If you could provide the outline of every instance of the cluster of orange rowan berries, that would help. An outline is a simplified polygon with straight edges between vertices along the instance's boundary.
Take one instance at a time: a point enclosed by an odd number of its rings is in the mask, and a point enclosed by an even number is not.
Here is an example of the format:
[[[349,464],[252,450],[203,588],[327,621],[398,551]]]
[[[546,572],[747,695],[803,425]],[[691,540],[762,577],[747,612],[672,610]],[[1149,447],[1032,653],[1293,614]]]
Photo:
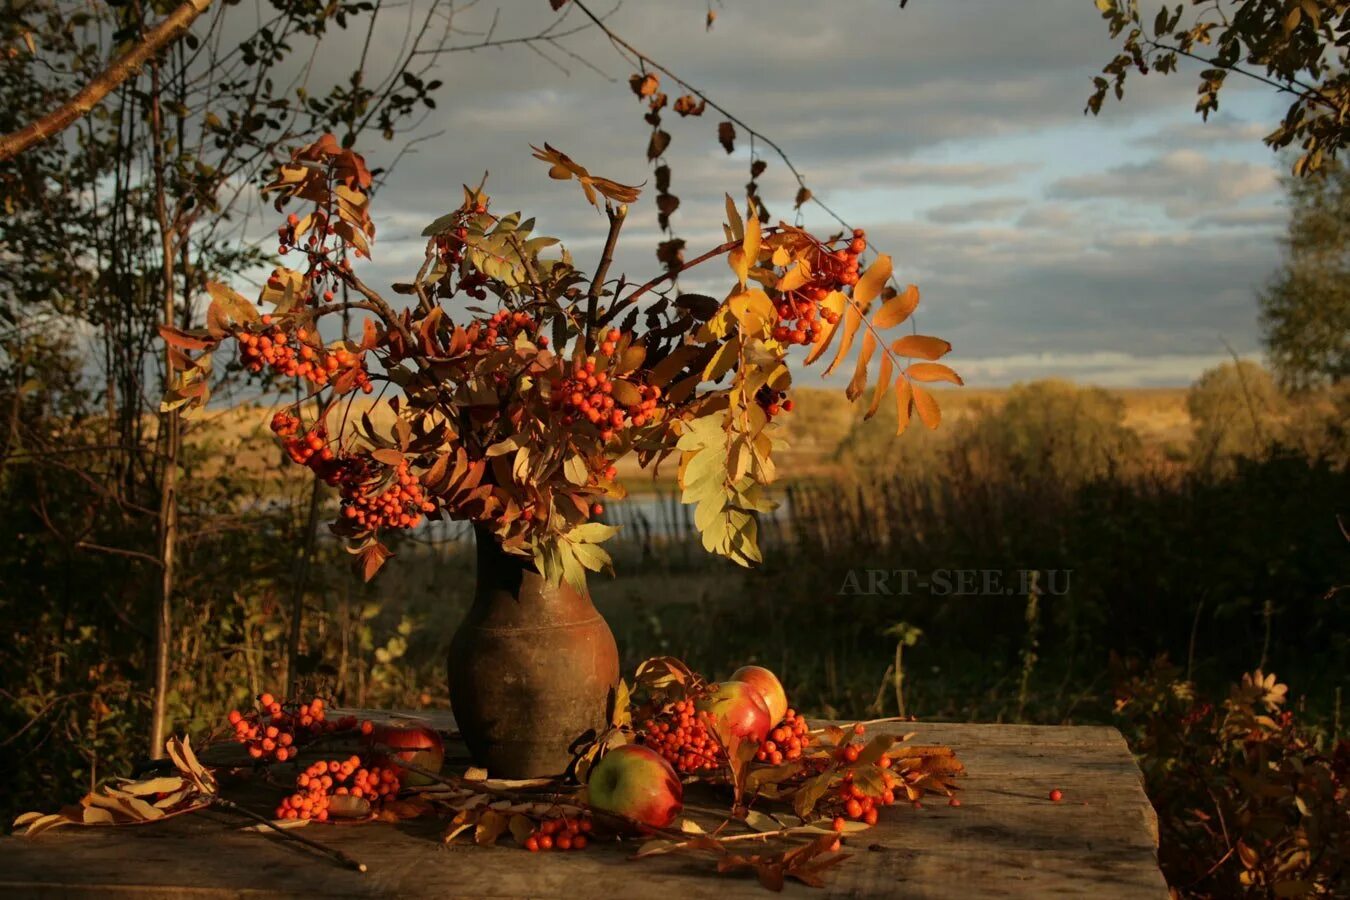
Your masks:
[[[328,820],[333,798],[345,796],[364,800],[373,806],[383,800],[397,795],[401,788],[399,774],[391,768],[365,767],[360,757],[354,755],[345,760],[317,761],[300,773],[296,782],[297,791],[282,799],[275,812],[276,819],[311,819],[322,822]]]
[[[274,415],[271,426],[273,431],[283,438],[283,447],[289,458],[295,463],[309,467],[318,472],[325,469],[331,469],[336,460],[335,454],[328,445],[328,436],[326,427],[321,421],[304,433],[300,433],[300,421],[294,414],[288,411],[281,411]]]
[[[423,514],[435,510],[436,506],[428,497],[417,477],[413,474],[406,460],[400,462],[388,484],[350,478],[344,480],[341,489],[342,505],[341,514],[343,518],[371,531],[383,528],[410,528],[420,524]]]
[[[634,385],[640,396],[639,402],[623,407],[613,397],[615,381],[605,370],[597,370],[597,359],[592,356],[577,362],[569,375],[552,381],[550,401],[553,408],[562,411],[561,422],[565,427],[584,420],[599,428],[602,441],[609,442],[619,429],[629,426],[641,428],[655,417],[661,394],[660,388],[652,385]],[[610,332],[601,348],[601,354],[612,355],[619,334],[616,328]]]
[[[245,713],[236,709],[229,712],[227,718],[235,733],[235,740],[246,745],[250,757],[284,762],[296,755],[299,743],[317,736],[356,727],[356,718],[346,717],[335,721],[327,719],[323,699],[315,697],[307,703],[293,705],[289,710],[286,704],[269,693],[263,693],[258,698],[259,709]]]
[[[708,727],[705,716],[696,710],[694,701],[686,699],[674,703],[668,711],[643,723],[642,742],[663,756],[677,772],[688,774],[715,768],[721,765],[725,758],[723,749]]]
[[[789,708],[780,724],[773,728],[767,738],[761,743],[755,757],[758,761],[776,765],[801,758],[804,748],[811,743],[809,728],[805,719],[797,714],[795,709]]]
[[[798,289],[787,292],[777,300],[776,309],[779,318],[773,333],[775,339],[783,343],[804,345],[814,343],[823,329],[823,324],[835,325],[840,316],[836,311],[822,309],[821,305],[830,292],[857,283],[859,276],[859,257],[868,244],[863,229],[855,229],[848,244],[832,251],[823,244],[810,260],[812,277]]]
[[[291,333],[274,323],[271,315],[264,315],[261,320],[266,329],[260,332],[242,331],[237,335],[242,363],[250,372],[257,373],[269,367],[277,374],[288,377],[299,377],[318,387],[323,387],[348,370],[354,370],[354,386],[369,394],[373,389],[361,355],[342,348],[329,352],[321,346],[311,343],[309,331],[301,326]]]
[[[490,317],[477,323],[470,328],[471,348],[479,351],[495,349],[512,344],[519,333],[533,334],[538,328],[538,323],[526,313],[500,310]],[[548,337],[539,334],[533,340],[540,348],[548,346]]]
[[[531,852],[555,850],[582,850],[589,844],[588,836],[592,830],[592,822],[588,814],[575,818],[560,816],[545,818],[531,833],[524,842],[524,847]]]

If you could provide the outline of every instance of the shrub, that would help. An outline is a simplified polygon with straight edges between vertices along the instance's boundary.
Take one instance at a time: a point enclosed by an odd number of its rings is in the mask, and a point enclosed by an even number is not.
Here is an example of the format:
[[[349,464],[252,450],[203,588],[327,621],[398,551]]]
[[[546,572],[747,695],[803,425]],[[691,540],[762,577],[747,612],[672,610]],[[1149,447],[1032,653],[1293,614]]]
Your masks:
[[[1222,703],[1203,700],[1194,686],[1164,661],[1118,687],[1116,710],[1144,773],[1146,790],[1159,815],[1161,867],[1175,893],[1193,897],[1271,896],[1343,896],[1350,879],[1350,740],[1341,740],[1330,749],[1298,724],[1287,706],[1287,687],[1259,670],[1245,676]]]

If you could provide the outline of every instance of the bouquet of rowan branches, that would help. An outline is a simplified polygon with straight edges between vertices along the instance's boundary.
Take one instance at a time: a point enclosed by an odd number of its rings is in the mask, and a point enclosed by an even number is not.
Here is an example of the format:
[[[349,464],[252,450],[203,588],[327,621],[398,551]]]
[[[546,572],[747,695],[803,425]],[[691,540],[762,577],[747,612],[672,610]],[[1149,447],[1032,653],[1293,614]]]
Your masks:
[[[334,532],[348,541],[368,579],[390,555],[380,534],[417,526],[424,518],[468,520],[492,535],[506,552],[529,558],[549,581],[584,586],[586,572],[610,567],[601,543],[615,531],[600,520],[605,500],[625,496],[614,463],[630,453],[646,468],[677,454],[679,483],[706,548],[746,566],[759,562],[756,514],[773,508],[764,488],[774,480],[775,419],[793,408],[789,393],[793,363],[811,365],[834,349],[827,375],[857,350],[847,394],[856,400],[872,385],[868,417],[893,386],[902,429],[915,412],[928,428],[939,424],[938,404],[920,382],[961,380],[937,360],[951,349],[942,339],[911,333],[891,341],[882,335],[910,318],[919,301],[917,288],[893,289],[891,259],[883,254],[861,266],[869,245],[862,230],[821,238],[788,223],[767,224],[751,202],[743,217],[728,196],[724,243],[641,284],[608,277],[622,225],[639,189],[593,175],[550,145],[534,150],[556,180],[577,180],[590,204],[603,207],[610,225],[602,256],[589,277],[555,238],[535,234],[535,220],[493,212],[484,188],[465,188],[463,205],[427,226],[425,256],[413,279],[392,288],[412,301],[398,307],[356,274],[352,259],[369,256],[375,229],[370,216],[371,174],[361,156],[327,136],[295,152],[267,188],[280,212],[295,207],[279,230],[281,253],[302,259],[300,267],[275,269],[255,305],[225,285],[213,284],[204,329],[161,329],[173,352],[176,373],[164,404],[190,414],[206,405],[212,354],[222,342],[234,341],[244,367],[304,383],[310,395],[275,414],[271,425],[291,459],[338,489],[342,501]],[[724,299],[677,292],[677,275],[718,258],[727,260],[733,280]],[[358,311],[367,313],[360,335],[324,342],[321,320],[340,314],[345,323]],[[378,390],[374,407],[353,400]]]

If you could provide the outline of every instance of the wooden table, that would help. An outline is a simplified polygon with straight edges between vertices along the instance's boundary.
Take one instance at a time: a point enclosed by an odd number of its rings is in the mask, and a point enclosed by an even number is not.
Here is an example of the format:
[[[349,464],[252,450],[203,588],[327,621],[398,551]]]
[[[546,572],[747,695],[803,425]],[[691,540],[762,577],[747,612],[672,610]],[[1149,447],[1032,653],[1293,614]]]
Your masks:
[[[635,844],[594,846],[580,853],[526,853],[506,839],[495,849],[439,842],[444,824],[428,818],[394,825],[310,826],[303,833],[358,856],[370,869],[360,875],[262,834],[239,832],[240,819],[224,812],[206,811],[147,826],[61,829],[33,838],[0,838],[0,897],[193,898],[307,896],[376,897],[624,898],[645,897],[692,900],[771,896],[750,877],[718,876],[708,858],[673,855],[628,862]],[[828,873],[825,891],[790,882],[783,894],[800,897],[1055,897],[1164,898],[1168,893],[1156,860],[1157,823],[1124,740],[1114,728],[913,723],[917,743],[951,744],[967,767],[959,808],[938,797],[921,809],[899,806],[886,810],[879,825],[845,842],[853,857]],[[1064,793],[1058,804],[1047,799],[1053,787]]]

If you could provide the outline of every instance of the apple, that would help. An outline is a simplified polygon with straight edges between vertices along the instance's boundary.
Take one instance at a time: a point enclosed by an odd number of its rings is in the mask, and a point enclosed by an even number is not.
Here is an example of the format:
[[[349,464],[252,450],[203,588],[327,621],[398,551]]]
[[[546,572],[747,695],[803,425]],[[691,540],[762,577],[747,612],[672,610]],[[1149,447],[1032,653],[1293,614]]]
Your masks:
[[[773,724],[781,723],[788,709],[788,700],[784,689],[779,680],[773,672],[764,667],[751,665],[740,668],[732,674],[731,680],[747,683],[759,692],[769,709]]]
[[[367,739],[372,748],[377,754],[377,765],[389,765],[398,773],[402,786],[424,786],[434,783],[434,779],[415,771],[400,766],[390,760],[395,759],[434,773],[439,773],[444,760],[444,745],[439,733],[431,727],[417,724],[379,724],[374,727]]]
[[[682,784],[671,766],[661,755],[650,748],[639,744],[627,744],[609,751],[589,773],[588,788],[588,802],[593,808],[622,816],[654,828],[665,828],[672,824],[682,810]]]
[[[746,682],[728,680],[720,683],[714,691],[697,701],[696,710],[709,715],[719,728],[723,722],[732,735],[758,743],[764,740],[775,723],[768,706],[760,692]]]

